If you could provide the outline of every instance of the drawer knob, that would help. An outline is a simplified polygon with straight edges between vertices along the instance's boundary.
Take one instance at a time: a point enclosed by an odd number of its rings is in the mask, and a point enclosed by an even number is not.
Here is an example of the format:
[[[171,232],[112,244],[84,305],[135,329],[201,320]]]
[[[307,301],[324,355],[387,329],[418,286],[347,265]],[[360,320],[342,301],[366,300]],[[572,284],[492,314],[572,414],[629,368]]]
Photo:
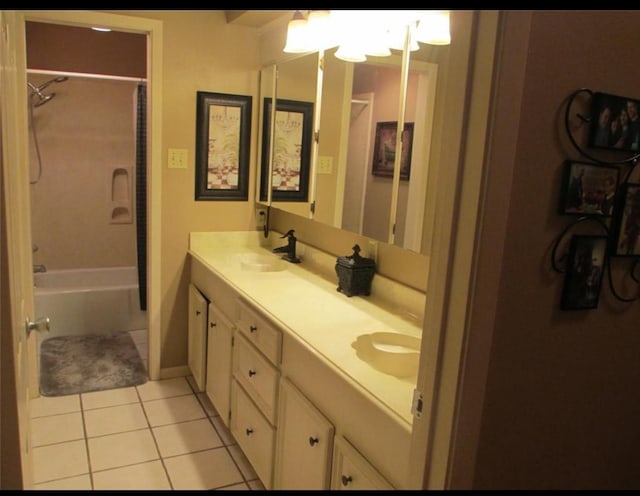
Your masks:
[[[248,373],[249,377],[251,377],[255,375],[256,373],[256,371],[249,369]]]
[[[319,439],[316,437],[309,437],[309,443],[312,447],[319,442]]]
[[[196,315],[200,315],[202,313],[198,310],[196,310]]]
[[[341,481],[343,486],[348,486],[352,481],[352,477],[350,476],[341,475]]]
[[[250,332],[253,333],[257,331],[257,326],[253,325],[251,325],[250,328]]]
[[[216,327],[216,323],[214,322],[210,322],[210,327],[212,328]]]
[[[246,430],[246,434],[247,436],[251,436],[253,432],[253,429],[247,428]]]

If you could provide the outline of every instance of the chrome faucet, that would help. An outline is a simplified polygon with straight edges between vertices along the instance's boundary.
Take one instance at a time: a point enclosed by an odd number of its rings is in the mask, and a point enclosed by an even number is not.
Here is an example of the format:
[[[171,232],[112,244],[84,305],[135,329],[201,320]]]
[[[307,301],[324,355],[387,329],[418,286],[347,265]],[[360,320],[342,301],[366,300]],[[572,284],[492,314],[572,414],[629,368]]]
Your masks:
[[[43,273],[47,272],[46,266],[43,264],[37,264],[33,266],[33,272],[36,273]]]
[[[297,239],[294,234],[296,232],[292,229],[280,237],[282,239],[287,238],[287,245],[286,245],[272,249],[274,253],[286,253],[281,258],[292,263],[299,263],[302,261],[296,255],[296,245]]]

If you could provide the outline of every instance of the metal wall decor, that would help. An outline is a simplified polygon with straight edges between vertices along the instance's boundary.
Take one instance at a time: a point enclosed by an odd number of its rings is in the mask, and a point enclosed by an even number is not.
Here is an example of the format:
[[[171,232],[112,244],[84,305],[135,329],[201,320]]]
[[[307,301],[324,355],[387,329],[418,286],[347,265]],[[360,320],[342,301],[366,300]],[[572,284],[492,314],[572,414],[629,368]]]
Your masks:
[[[626,141],[616,140],[613,136],[619,136],[619,126],[624,126],[625,136],[640,136],[640,117],[637,100],[603,93],[597,93],[583,87],[569,96],[564,118],[565,130],[572,145],[582,160],[566,160],[559,209],[560,215],[570,215],[574,218],[555,239],[551,251],[551,264],[554,271],[565,274],[561,305],[562,310],[592,309],[597,307],[601,287],[606,279],[611,293],[617,301],[632,303],[640,298],[640,198],[640,185],[629,181],[640,157],[640,139],[636,143],[630,138]],[[590,96],[590,116],[579,112],[572,115],[572,108],[578,96]],[[625,274],[628,295],[624,295],[617,289],[612,270],[613,264]],[[586,137],[588,150],[579,144],[573,132],[588,126]],[[606,153],[610,160],[596,156],[595,150],[600,154]],[[588,232],[577,232],[579,227],[588,227]],[[632,290],[628,289],[629,280],[633,286]],[[572,116],[578,119],[572,122]]]

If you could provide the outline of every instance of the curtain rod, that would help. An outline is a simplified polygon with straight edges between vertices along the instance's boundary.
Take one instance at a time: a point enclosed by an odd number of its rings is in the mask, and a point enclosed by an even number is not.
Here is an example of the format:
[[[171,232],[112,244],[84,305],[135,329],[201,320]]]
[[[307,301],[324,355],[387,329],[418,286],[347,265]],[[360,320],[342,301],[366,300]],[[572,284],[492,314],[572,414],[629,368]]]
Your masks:
[[[38,74],[56,76],[61,76],[108,80],[121,81],[128,81],[132,82],[145,83],[147,82],[146,78],[138,78],[134,77],[118,76],[103,74],[84,73],[76,72],[57,71],[33,69],[27,69],[27,74]]]

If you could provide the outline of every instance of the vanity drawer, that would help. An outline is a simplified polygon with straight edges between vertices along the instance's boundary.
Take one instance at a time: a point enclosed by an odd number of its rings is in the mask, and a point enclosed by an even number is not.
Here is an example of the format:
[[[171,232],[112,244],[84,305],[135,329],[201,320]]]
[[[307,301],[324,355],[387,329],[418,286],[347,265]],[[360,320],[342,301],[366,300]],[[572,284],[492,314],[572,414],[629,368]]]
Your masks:
[[[243,335],[237,334],[234,349],[233,374],[236,379],[245,389],[271,423],[275,425],[275,417],[279,371],[263,356],[255,349]]]
[[[230,429],[237,442],[259,477],[268,490],[272,485],[273,460],[275,437],[275,430],[261,414],[240,385],[232,379],[231,396],[232,408],[231,425]]]
[[[268,319],[244,301],[240,299],[237,306],[238,310],[237,327],[273,364],[278,365],[281,359],[282,332],[270,323]]]

